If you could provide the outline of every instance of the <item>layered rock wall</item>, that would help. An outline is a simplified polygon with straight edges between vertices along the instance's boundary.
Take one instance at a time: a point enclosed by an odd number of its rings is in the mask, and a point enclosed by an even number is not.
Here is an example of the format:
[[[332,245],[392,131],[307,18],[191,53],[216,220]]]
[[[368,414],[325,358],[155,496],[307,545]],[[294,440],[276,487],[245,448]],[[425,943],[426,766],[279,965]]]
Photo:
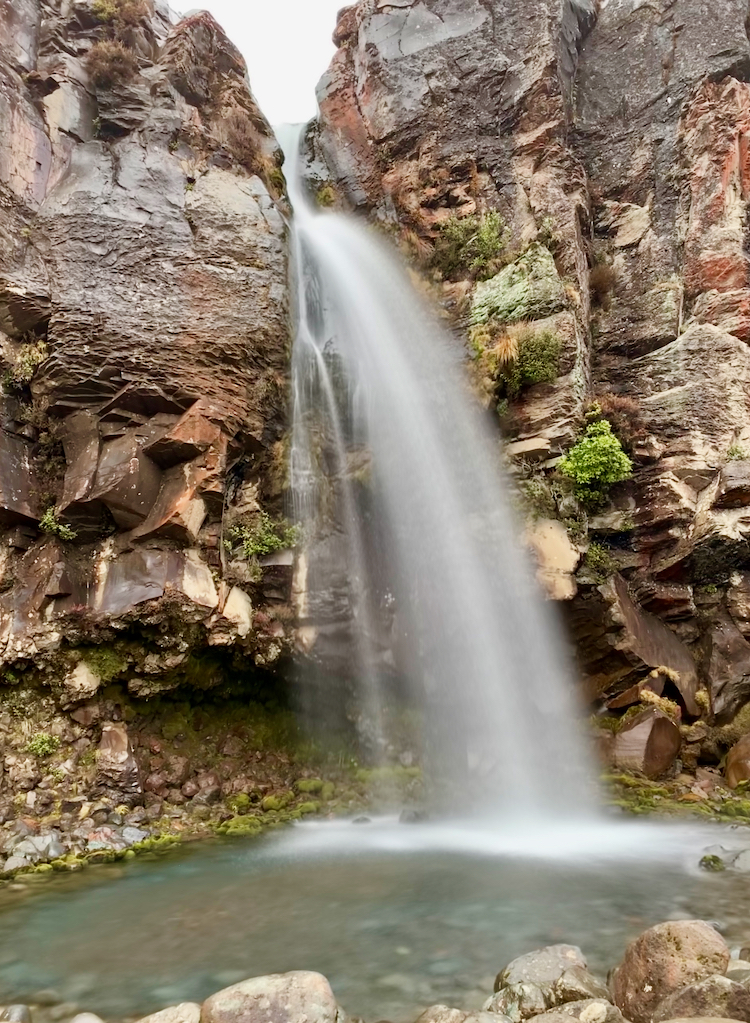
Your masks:
[[[113,679],[140,696],[190,683],[204,688],[217,683],[234,650],[244,650],[249,666],[273,664],[283,652],[291,554],[280,552],[265,567],[247,564],[233,538],[251,535],[263,512],[280,515],[289,348],[286,291],[286,251],[281,159],[270,129],[252,97],[243,58],[208,13],[195,14],[174,24],[167,6],[147,0],[14,0],[0,11],[0,353],[5,369],[0,407],[1,653],[6,681],[50,685],[64,704],[90,698]],[[105,671],[93,653],[103,643],[116,654]]]

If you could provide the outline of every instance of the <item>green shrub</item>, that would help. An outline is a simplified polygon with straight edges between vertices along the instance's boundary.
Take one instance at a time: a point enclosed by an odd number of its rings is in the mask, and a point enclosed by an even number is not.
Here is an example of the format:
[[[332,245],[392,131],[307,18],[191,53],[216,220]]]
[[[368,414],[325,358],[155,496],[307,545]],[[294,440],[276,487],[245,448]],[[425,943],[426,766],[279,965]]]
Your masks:
[[[100,22],[115,26],[115,30],[118,31],[125,27],[132,27],[149,14],[149,9],[145,0],[93,0],[91,9],[93,14]]]
[[[576,496],[584,505],[594,508],[604,503],[613,484],[629,478],[632,474],[632,462],[623,450],[621,443],[613,433],[610,422],[604,419],[589,424],[582,439],[564,456],[559,465],[560,472],[573,481]]]
[[[503,385],[505,393],[512,399],[516,398],[524,388],[546,382],[552,382],[558,377],[561,342],[558,336],[551,330],[536,331],[530,328],[517,336],[518,349],[516,358],[505,366],[499,373],[499,382]]]
[[[482,215],[475,214],[461,218],[453,216],[442,224],[432,257],[432,265],[446,278],[467,274],[482,280],[491,277],[500,269],[501,258],[509,239],[509,234],[499,213],[493,211]]]
[[[61,540],[68,541],[76,540],[77,532],[67,525],[59,521],[53,505],[46,509],[41,518],[39,524],[40,531],[56,536]]]
[[[30,739],[25,748],[26,752],[30,753],[35,756],[42,758],[50,756],[59,749],[61,742],[60,738],[44,732],[38,732]]]
[[[294,547],[299,541],[299,528],[283,520],[274,522],[266,512],[261,512],[255,522],[251,524],[236,525],[229,530],[227,546],[231,549],[236,546],[241,546],[243,558],[249,559],[270,554],[276,551]]]

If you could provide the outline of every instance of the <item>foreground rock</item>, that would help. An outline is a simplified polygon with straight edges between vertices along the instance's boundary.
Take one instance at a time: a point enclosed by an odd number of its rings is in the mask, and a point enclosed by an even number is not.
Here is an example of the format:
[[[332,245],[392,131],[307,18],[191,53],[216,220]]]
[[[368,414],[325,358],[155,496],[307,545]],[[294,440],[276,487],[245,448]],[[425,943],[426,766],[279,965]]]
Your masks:
[[[203,1003],[200,1019],[202,1023],[308,1023],[344,1023],[344,1015],[338,1006],[328,981],[322,975],[312,972],[292,972],[255,978],[232,986],[217,993]]]
[[[744,985],[724,976],[716,975],[694,984],[687,985],[666,998],[660,1003],[653,1016],[654,1022],[680,1017],[721,1016],[750,1023],[750,992]]]
[[[627,1018],[635,1023],[649,1023],[664,1001],[684,988],[725,972],[730,960],[730,952],[724,940],[712,926],[702,921],[676,921],[656,925],[645,932],[628,946],[623,961],[613,974],[611,985],[614,1002]]]
[[[608,991],[588,971],[586,961],[580,949],[569,945],[556,945],[532,952],[513,960],[497,977],[495,983],[496,994],[485,1003],[485,1010],[506,1015],[515,1022],[539,1015],[548,1010],[568,1002],[574,1002],[594,998],[608,998]]]

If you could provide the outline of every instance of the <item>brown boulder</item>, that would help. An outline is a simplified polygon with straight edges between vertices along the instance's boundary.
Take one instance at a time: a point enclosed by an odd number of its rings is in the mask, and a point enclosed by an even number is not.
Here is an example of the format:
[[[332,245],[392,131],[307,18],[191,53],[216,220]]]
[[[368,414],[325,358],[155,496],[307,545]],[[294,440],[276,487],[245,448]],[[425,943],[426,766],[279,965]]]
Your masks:
[[[299,1023],[339,1023],[341,1015],[329,983],[324,976],[313,972],[299,971],[258,977],[244,981],[216,993],[204,1002],[201,1011],[200,1023]]]
[[[730,750],[726,757],[725,770],[725,775],[727,782],[731,788],[735,788],[742,781],[750,780],[750,733],[742,737]]]
[[[649,778],[656,778],[664,774],[673,764],[681,748],[681,736],[678,726],[669,716],[654,708],[647,708],[641,713],[636,715],[615,737],[612,753],[613,761],[618,768],[642,774]]]
[[[714,1016],[721,1016],[750,1023],[750,992],[741,984],[725,976],[715,975],[697,983],[689,985],[674,993],[661,1002],[652,1019],[659,1022],[677,1017]]]
[[[626,1018],[636,1023],[651,1023],[656,1010],[666,998],[688,985],[697,983],[715,974],[725,972],[730,958],[729,950],[723,939],[713,927],[704,921],[673,921],[659,924],[647,930],[628,945],[622,962],[612,976],[611,985],[614,1002]]]

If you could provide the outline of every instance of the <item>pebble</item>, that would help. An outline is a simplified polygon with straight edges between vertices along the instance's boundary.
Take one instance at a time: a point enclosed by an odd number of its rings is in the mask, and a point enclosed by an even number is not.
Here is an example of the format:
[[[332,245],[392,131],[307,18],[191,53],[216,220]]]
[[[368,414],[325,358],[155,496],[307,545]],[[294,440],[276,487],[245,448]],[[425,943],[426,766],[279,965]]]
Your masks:
[[[31,1023],[32,1019],[31,1012],[28,1006],[24,1004],[15,1004],[7,1007],[0,1016],[0,1020],[4,1023]]]

